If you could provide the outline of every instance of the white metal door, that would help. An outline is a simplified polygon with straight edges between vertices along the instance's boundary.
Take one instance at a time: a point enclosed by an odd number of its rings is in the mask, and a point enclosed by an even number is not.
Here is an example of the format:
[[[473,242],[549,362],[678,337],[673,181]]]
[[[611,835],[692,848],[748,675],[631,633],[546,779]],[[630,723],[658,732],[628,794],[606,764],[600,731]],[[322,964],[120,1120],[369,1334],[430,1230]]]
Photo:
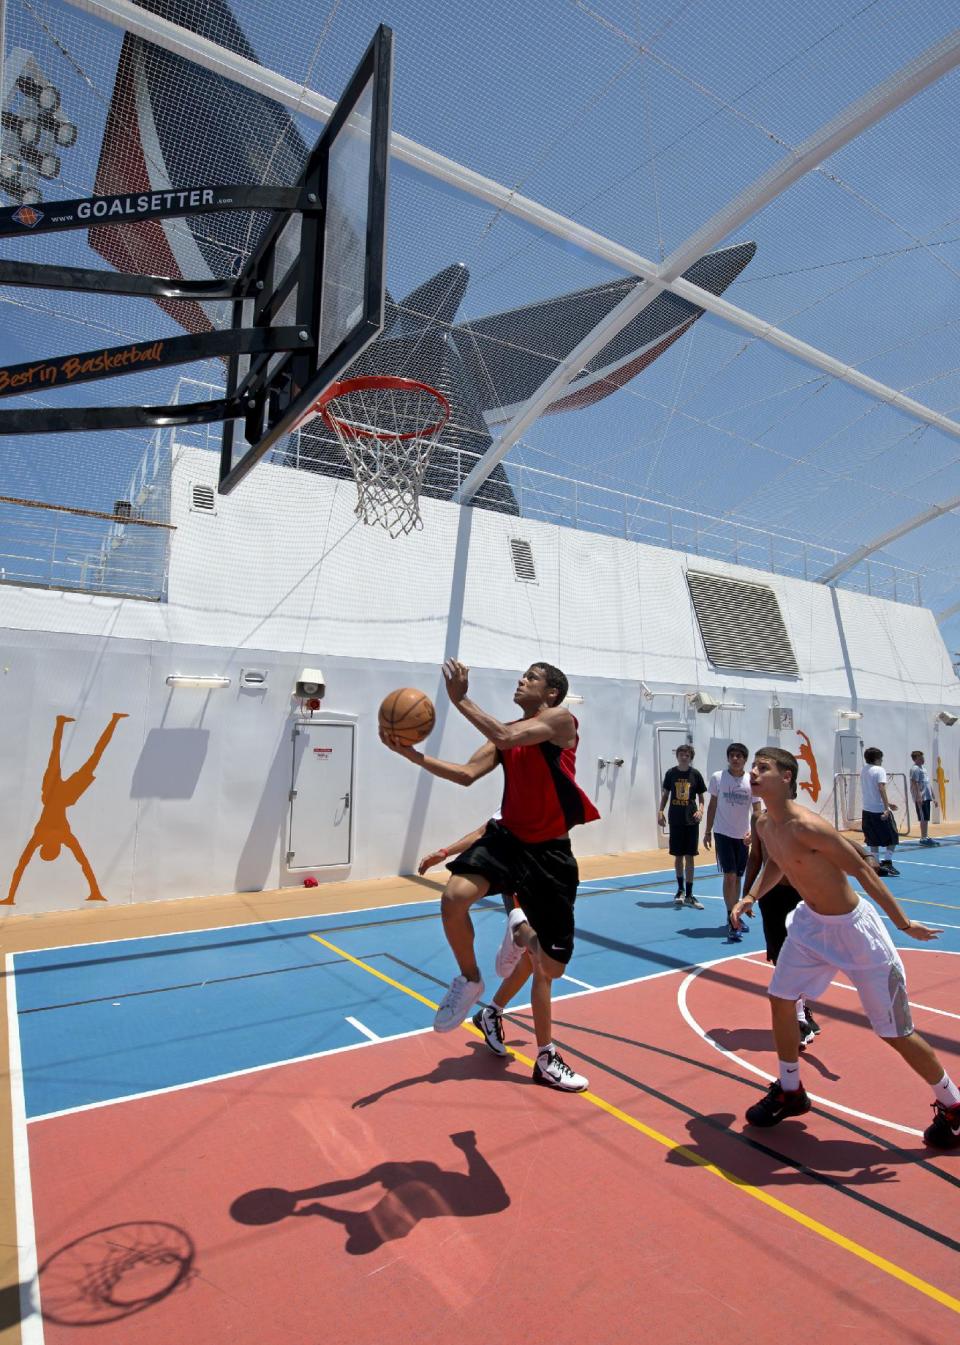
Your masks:
[[[296,724],[293,736],[293,770],[290,803],[289,841],[286,862],[288,868],[301,869],[348,865],[352,859],[352,832],[354,753],[354,726],[350,724],[331,724],[318,722]]]
[[[656,765],[655,798],[658,803],[662,790],[662,782],[667,769],[677,764],[675,754],[678,746],[692,743],[692,736],[685,726],[658,726],[656,742]],[[666,848],[669,843],[668,827],[657,828],[658,848]]]

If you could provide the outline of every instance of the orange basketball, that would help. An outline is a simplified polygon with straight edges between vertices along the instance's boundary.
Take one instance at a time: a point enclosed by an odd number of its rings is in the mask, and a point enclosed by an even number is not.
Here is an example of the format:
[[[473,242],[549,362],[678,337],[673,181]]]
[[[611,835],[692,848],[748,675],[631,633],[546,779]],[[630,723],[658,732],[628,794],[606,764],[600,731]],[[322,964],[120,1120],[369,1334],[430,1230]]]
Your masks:
[[[409,746],[419,743],[429,735],[435,725],[435,710],[430,698],[420,690],[413,688],[401,688],[389,694],[382,703],[379,710],[379,723],[383,730],[394,735]]]

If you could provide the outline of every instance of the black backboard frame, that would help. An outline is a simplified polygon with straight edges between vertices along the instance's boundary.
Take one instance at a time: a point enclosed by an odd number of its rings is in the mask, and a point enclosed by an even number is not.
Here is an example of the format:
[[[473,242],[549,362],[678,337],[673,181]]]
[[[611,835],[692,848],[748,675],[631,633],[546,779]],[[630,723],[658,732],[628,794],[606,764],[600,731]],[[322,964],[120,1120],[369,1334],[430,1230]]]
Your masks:
[[[393,45],[393,32],[382,24],[348,83],[309,158],[298,187],[308,199],[316,198],[318,209],[302,214],[299,261],[283,276],[274,276],[278,240],[292,215],[278,212],[241,277],[246,294],[258,290],[252,325],[267,328],[295,283],[297,287],[296,325],[308,334],[303,349],[289,351],[270,371],[270,352],[252,357],[249,368],[241,379],[238,354],[228,360],[227,401],[239,400],[245,409],[244,436],[249,447],[237,461],[233,461],[238,421],[231,419],[224,423],[218,491],[226,496],[270,449],[298,423],[321,394],[384,328],[385,252]],[[360,317],[335,348],[323,355],[320,351],[326,214],[330,151],[368,86],[372,89],[371,149],[368,175],[363,299]],[[244,328],[244,300],[237,298],[233,311],[233,329]]]
[[[219,490],[227,495],[276,441],[302,420],[314,401],[384,327],[385,243],[393,46],[393,31],[381,24],[316,143],[295,186],[198,184],[59,201],[39,207],[24,205],[0,209],[0,239],[226,211],[270,211],[274,215],[254,253],[238,278],[201,280],[113,272],[0,258],[0,284],[158,299],[233,301],[231,328],[50,357],[0,369],[0,398],[214,357],[225,359],[228,377],[224,398],[186,405],[32,406],[0,411],[0,436],[154,428],[224,421]],[[363,227],[364,269],[360,314],[332,351],[320,352],[326,207],[330,152],[369,85],[371,92],[370,148]],[[279,241],[292,219],[300,221],[300,247],[285,276],[274,276]],[[232,462],[236,422],[243,421],[248,447],[236,464]],[[296,312],[277,314],[296,285]],[[249,367],[240,378],[240,360],[249,357]],[[253,322],[245,319],[252,303]]]

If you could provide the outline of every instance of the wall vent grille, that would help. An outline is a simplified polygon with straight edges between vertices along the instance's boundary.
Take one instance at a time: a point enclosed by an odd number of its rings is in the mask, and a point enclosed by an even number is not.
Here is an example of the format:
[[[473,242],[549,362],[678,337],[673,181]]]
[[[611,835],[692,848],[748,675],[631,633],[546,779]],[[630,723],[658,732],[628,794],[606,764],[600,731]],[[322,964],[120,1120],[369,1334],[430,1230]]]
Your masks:
[[[208,484],[193,483],[191,489],[191,510],[199,512],[216,513],[216,497],[214,487]]]
[[[708,661],[718,667],[798,677],[799,670],[774,589],[765,585],[747,582],[709,573],[688,570],[686,576]]]
[[[520,582],[535,584],[537,581],[537,577],[531,545],[528,541],[516,538],[510,538],[511,555],[516,579]]]

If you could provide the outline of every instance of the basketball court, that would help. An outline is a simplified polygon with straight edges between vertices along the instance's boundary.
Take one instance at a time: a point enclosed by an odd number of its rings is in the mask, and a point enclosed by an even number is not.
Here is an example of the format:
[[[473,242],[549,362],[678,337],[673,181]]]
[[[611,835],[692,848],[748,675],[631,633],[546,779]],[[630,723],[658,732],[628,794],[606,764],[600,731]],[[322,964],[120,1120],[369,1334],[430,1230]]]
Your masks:
[[[12,841],[2,1009],[10,1117],[0,1122],[8,1280],[0,1289],[0,1339],[39,1345],[96,1337],[103,1345],[558,1342],[763,1345],[784,1335],[936,1345],[957,1335],[960,1154],[925,1145],[931,1091],[872,1033],[852,986],[838,976],[816,1007],[822,1030],[800,1059],[813,1110],[765,1131],[744,1122],[776,1071],[760,921],[737,944],[727,938],[722,878],[700,851],[695,909],[678,909],[655,798],[677,745],[698,743],[709,775],[739,736],[796,751],[802,801],[846,830],[861,816],[862,720],[886,742],[900,828],[894,896],[941,937],[923,945],[898,934],[914,1020],[953,1078],[960,1076],[960,840],[949,790],[960,668],[945,646],[960,583],[950,519],[959,506],[956,324],[946,295],[960,274],[951,152],[960,40],[937,7],[845,3],[823,13],[745,3],[732,14],[675,2],[520,6],[503,24],[472,6],[265,5],[253,0],[0,0],[0,284],[10,317],[0,346],[0,561],[10,762],[0,773]],[[530,659],[571,659],[582,784],[601,809],[577,898],[576,955],[553,991],[555,1045],[590,1085],[574,1095],[535,1086],[533,1013],[522,992],[504,1018],[508,1056],[498,1058],[469,1019],[447,1036],[431,1026],[455,966],[440,918],[441,869],[409,879],[426,832],[458,835],[464,809],[385,751],[376,735],[456,757],[465,740],[436,668],[462,658],[484,707]],[[914,744],[927,751],[938,848],[918,845],[907,772]],[[505,916],[499,899],[483,899],[473,911],[487,1002]],[[84,766],[60,772],[103,705]],[[26,824],[25,782],[37,777],[41,813]],[[73,876],[37,877],[67,847]],[[81,809],[83,845],[65,819],[101,775]],[[927,555],[914,533],[942,527]]]
[[[681,1342],[708,1330],[720,1340],[767,1341],[779,1299],[801,1294],[809,1331],[860,1330],[881,1341],[946,1340],[957,1312],[955,1156],[926,1150],[919,1135],[928,1120],[926,1088],[871,1034],[852,987],[838,979],[819,1006],[823,1032],[802,1059],[814,1112],[765,1133],[744,1127],[743,1112],[767,1084],[773,1056],[765,989],[770,974],[753,931],[739,947],[724,943],[719,875],[697,870],[704,912],[673,910],[671,873],[590,878],[580,889],[577,955],[555,998],[555,1036],[570,1060],[591,1079],[587,1094],[565,1096],[531,1086],[530,1008],[518,1003],[505,1024],[511,1059],[497,1059],[470,1026],[443,1038],[431,1032],[432,1012],[451,970],[435,899],[25,951],[8,956],[19,1237],[34,1248],[44,1315],[24,1317],[23,1340],[58,1341],[91,1324],[106,1341],[165,1341],[200,1332],[205,1339],[314,1340],[320,1319],[329,1338],[372,1342],[399,1331],[428,1340],[538,1337],[547,1318],[555,1339],[629,1339],[624,1290],[663,1340]],[[933,851],[904,847],[896,895],[910,915],[945,927],[935,946],[902,941],[915,1021],[952,1069],[959,1069],[953,961],[960,951],[960,881],[952,844]],[[489,967],[504,924],[499,902],[483,902],[476,915],[480,966]]]

